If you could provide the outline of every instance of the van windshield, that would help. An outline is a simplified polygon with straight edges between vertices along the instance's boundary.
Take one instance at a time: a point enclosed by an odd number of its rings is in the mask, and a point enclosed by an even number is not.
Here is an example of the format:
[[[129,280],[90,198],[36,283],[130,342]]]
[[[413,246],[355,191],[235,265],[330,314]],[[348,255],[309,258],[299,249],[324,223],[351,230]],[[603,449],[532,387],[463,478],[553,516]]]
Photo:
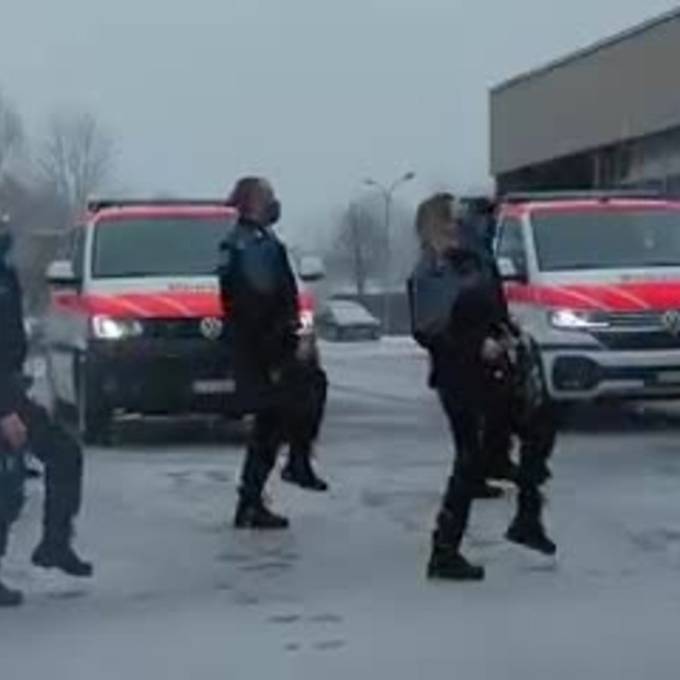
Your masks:
[[[156,218],[104,221],[96,227],[93,253],[92,276],[98,278],[201,276],[215,274],[218,262],[219,246],[232,222],[223,216],[211,217]]]
[[[543,271],[556,271],[602,269],[631,269],[657,267],[680,267],[680,211],[658,209],[609,211],[588,210],[564,212],[537,212],[532,216],[533,230],[539,267]]]

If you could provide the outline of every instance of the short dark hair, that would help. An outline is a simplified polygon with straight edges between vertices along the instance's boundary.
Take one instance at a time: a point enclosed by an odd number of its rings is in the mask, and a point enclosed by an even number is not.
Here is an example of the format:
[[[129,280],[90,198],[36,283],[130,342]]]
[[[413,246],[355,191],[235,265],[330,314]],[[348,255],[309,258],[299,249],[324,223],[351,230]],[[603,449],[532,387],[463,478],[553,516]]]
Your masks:
[[[227,201],[228,205],[235,208],[241,213],[246,214],[251,210],[254,201],[261,190],[263,185],[263,179],[255,176],[247,176],[238,180],[233,189]]]

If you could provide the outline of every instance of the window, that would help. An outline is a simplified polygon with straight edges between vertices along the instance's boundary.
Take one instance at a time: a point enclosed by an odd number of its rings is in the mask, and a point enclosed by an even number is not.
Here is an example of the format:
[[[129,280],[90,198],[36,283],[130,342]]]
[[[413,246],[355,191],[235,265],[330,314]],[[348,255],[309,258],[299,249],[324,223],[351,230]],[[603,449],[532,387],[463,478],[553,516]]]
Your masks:
[[[680,267],[680,211],[651,208],[647,209],[610,209],[536,213],[533,217],[533,228],[539,266],[542,271],[560,271],[598,269],[646,269],[654,267]]]
[[[524,243],[522,222],[514,218],[504,219],[500,227],[497,249],[497,257],[510,259],[519,270],[526,270],[526,252]]]
[[[171,217],[140,219],[122,219],[101,222],[96,226],[93,254],[92,273],[95,278],[199,276],[210,276],[216,273],[218,262],[219,247],[233,221],[220,215],[213,217]]]

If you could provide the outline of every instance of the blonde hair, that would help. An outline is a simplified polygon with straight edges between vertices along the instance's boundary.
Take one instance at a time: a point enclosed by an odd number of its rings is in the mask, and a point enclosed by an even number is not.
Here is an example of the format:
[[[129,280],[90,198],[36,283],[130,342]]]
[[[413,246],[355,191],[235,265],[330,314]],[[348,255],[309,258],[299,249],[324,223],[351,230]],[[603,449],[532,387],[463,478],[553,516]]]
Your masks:
[[[439,255],[459,243],[460,233],[459,229],[460,219],[460,211],[455,196],[449,193],[438,193],[422,202],[418,208],[416,218],[416,230],[422,249]]]

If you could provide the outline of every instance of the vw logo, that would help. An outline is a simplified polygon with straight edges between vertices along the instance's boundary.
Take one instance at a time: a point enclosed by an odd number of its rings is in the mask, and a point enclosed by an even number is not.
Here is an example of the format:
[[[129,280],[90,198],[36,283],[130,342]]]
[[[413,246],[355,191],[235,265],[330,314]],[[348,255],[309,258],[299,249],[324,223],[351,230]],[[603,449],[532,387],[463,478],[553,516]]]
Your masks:
[[[224,325],[222,320],[216,317],[207,317],[202,320],[200,324],[200,330],[202,335],[209,340],[216,340],[220,338],[222,334]]]
[[[674,311],[669,311],[663,315],[662,322],[664,327],[671,335],[676,336],[680,335],[680,312],[673,310]]]

